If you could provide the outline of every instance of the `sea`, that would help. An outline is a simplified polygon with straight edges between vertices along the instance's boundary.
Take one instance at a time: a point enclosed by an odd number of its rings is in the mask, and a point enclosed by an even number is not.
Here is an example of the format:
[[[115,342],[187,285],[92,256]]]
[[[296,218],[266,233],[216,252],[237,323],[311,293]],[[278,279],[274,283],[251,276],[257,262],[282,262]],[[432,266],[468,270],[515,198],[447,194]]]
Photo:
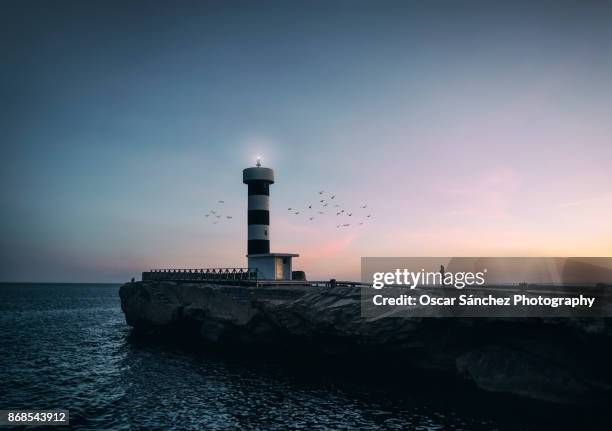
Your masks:
[[[415,372],[415,383],[396,386],[392,381],[378,381],[340,373],[337,368],[293,366],[283,357],[227,353],[175,344],[166,340],[142,339],[133,334],[122,313],[117,284],[20,284],[0,283],[0,409],[65,409],[70,411],[70,426],[51,429],[96,430],[397,430],[495,430],[602,429],[589,409],[550,405],[484,393],[459,385],[441,385],[439,381],[422,378]],[[371,377],[379,368],[373,366],[362,373]]]

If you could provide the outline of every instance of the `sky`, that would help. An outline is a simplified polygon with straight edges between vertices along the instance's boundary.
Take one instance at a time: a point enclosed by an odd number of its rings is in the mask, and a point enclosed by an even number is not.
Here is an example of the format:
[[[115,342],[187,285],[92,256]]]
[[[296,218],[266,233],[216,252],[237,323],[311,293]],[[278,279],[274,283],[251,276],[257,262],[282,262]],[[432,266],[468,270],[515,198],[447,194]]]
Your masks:
[[[271,188],[271,251],[300,253],[293,268],[305,270],[309,279],[359,279],[361,256],[612,256],[612,3],[604,1],[486,1],[281,1],[66,2],[61,1],[3,1],[0,7],[0,201],[0,281],[48,282],[123,282],[151,268],[246,267],[247,195],[240,171],[254,165],[257,155],[276,172],[276,182]],[[336,195],[335,201],[355,213],[352,219],[329,212],[312,220],[287,210],[317,202],[319,190]],[[233,217],[215,225],[203,215],[212,209]],[[355,225],[366,213],[373,215],[362,226]],[[352,226],[337,228],[338,219]]]

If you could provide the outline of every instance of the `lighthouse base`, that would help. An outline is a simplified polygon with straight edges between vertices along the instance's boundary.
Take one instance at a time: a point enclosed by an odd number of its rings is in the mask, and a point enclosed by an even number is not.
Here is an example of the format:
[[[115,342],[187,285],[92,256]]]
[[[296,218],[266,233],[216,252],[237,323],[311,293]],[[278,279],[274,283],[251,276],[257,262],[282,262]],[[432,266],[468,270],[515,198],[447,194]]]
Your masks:
[[[258,280],[291,280],[292,276],[292,257],[299,257],[299,254],[285,253],[267,253],[263,254],[253,254],[247,255],[248,261],[248,267],[252,269],[258,269]]]

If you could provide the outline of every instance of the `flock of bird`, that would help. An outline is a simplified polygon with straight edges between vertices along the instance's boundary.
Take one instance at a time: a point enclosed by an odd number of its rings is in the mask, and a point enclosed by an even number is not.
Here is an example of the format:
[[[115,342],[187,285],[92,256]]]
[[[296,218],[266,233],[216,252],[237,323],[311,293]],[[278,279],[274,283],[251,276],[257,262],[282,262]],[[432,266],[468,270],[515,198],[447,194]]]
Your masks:
[[[295,207],[289,207],[288,210],[295,216],[305,216],[309,222],[325,218],[325,216],[335,215],[333,218],[336,228],[348,228],[351,226],[362,226],[366,222],[372,219],[373,216],[368,209],[368,204],[360,205],[357,210],[346,208],[339,204],[335,194],[325,194],[325,190],[320,190],[317,197],[318,202],[311,203],[307,205],[302,209]],[[223,221],[231,221],[234,216],[223,214],[222,210],[225,203],[222,199],[217,202],[217,208],[210,210],[203,216],[213,224],[218,224]]]
[[[222,205],[226,203],[222,200],[220,200],[216,203],[218,204],[218,209],[214,210],[208,210],[210,211],[203,216],[212,222],[212,224],[217,224],[224,220],[228,221],[234,218],[230,215],[225,215],[221,214]]]
[[[318,203],[310,203],[303,209],[290,206],[287,210],[291,212],[296,216],[304,215],[311,221],[322,218],[326,215],[335,214],[334,221],[336,228],[347,228],[353,225],[361,226],[366,222],[372,219],[372,214],[367,210],[368,206],[367,204],[360,205],[358,210],[352,210],[344,207],[337,202],[335,194],[325,193],[325,189],[318,192]],[[345,217],[351,217],[349,220]]]

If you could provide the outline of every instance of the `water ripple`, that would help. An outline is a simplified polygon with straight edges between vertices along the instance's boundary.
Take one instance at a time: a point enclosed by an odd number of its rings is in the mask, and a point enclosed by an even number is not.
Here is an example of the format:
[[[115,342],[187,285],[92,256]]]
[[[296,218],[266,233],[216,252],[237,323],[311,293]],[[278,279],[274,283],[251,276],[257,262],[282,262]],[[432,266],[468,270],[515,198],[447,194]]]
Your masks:
[[[489,429],[506,429],[493,418],[469,411],[458,412],[444,400],[421,399],[418,394],[407,392],[398,396],[344,384],[333,380],[312,381],[300,378],[277,364],[251,364],[248,359],[232,361],[209,355],[133,343],[119,304],[117,285],[0,285],[0,325],[4,339],[0,364],[1,408],[65,408],[71,411],[72,429],[85,430],[94,429],[117,430],[140,429],[274,430],[289,429],[303,430],[384,429],[394,430]]]

